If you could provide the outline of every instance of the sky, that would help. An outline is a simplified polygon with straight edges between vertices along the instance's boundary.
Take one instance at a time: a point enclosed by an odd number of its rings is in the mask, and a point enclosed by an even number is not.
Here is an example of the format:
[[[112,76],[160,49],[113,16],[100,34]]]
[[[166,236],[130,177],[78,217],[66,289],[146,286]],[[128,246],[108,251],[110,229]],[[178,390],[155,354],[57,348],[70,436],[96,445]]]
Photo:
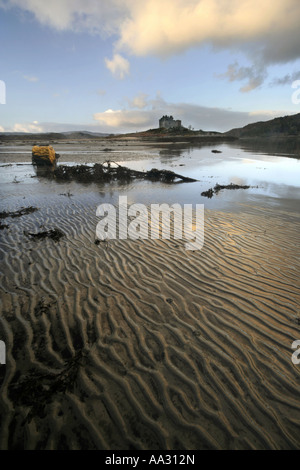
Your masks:
[[[300,87],[300,0],[32,0],[0,0],[0,132],[59,132],[82,130],[104,133],[134,132],[158,127],[160,117],[166,114],[180,120],[185,127],[222,132],[254,122],[268,120],[279,116],[300,113],[300,100],[292,98]]]

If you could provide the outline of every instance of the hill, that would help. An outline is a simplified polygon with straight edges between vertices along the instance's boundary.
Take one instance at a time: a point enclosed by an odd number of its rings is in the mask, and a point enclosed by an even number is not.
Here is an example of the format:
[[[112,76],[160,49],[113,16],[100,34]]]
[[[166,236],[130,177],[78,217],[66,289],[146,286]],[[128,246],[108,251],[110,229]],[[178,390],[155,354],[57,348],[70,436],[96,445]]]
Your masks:
[[[298,114],[276,118],[268,121],[260,122],[255,123],[246,125],[242,128],[236,128],[229,131],[224,134],[239,138],[264,137],[275,137],[300,136],[300,112]]]
[[[235,137],[214,131],[204,131],[200,130],[196,131],[185,128],[183,126],[179,128],[164,129],[166,128],[156,128],[138,132],[114,135],[108,137],[108,139],[119,140],[139,140],[151,142],[173,142],[171,143],[182,142],[198,143],[207,142],[225,142],[235,140]]]
[[[104,138],[108,136],[108,134],[96,133],[85,131],[70,131],[72,132],[54,133],[24,133],[4,132],[0,132],[0,142],[8,142],[18,140],[26,141],[31,143],[36,141],[37,142],[46,141],[50,143],[51,142],[59,140],[83,140],[100,139]]]

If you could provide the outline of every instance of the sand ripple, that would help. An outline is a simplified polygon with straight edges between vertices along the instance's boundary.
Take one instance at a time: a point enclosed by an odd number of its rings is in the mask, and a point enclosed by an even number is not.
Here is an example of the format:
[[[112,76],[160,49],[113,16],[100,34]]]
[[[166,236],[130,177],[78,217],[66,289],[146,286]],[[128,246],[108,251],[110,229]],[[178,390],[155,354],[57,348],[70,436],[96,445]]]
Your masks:
[[[300,224],[299,217],[263,212],[238,214],[206,212],[204,249],[189,253],[181,240],[111,241],[95,245],[96,205],[74,197],[54,206],[44,207],[35,213],[15,219],[7,219],[10,228],[0,231],[1,293],[0,333],[7,345],[7,367],[1,390],[0,449],[55,449],[285,449],[300,448],[299,425],[300,413],[299,390],[300,367],[291,363],[291,343],[299,338],[300,262],[298,243]],[[24,235],[24,231],[37,231],[41,225],[47,228],[57,227],[66,235],[59,243],[49,240],[32,241]]]

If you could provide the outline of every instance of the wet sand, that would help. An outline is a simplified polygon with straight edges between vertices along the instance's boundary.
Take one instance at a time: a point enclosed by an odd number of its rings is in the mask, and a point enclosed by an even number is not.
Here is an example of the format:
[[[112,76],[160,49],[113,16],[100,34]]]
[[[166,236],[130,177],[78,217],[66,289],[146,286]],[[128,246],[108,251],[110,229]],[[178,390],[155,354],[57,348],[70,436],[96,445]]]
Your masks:
[[[284,212],[277,209],[249,205],[239,212],[205,210],[205,244],[201,251],[186,251],[184,240],[114,240],[95,245],[96,209],[100,199],[98,189],[73,185],[68,195],[68,186],[61,185],[53,192],[54,183],[45,181],[38,197],[20,184],[10,184],[15,196],[7,196],[0,210],[15,211],[23,205],[37,207],[37,211],[14,218],[8,217],[1,222],[9,226],[0,231],[1,289],[0,338],[7,343],[7,359],[0,397],[0,449],[297,449],[300,444],[299,430],[300,410],[299,390],[300,366],[292,363],[292,342],[300,337],[299,233],[300,215],[297,211]],[[33,240],[25,234],[57,228],[65,235],[57,242],[51,239]]]

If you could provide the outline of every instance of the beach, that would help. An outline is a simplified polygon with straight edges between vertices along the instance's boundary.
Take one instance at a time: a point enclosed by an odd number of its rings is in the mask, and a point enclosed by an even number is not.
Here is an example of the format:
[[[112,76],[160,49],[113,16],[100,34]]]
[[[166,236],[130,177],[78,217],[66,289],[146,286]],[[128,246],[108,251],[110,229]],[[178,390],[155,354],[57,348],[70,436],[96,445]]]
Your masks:
[[[281,183],[292,174],[299,182],[299,162],[291,156],[259,153],[247,154],[236,146],[211,144],[194,149],[186,145],[121,141],[110,142],[53,144],[60,157],[59,164],[90,164],[112,160],[135,169],[165,168],[197,179],[200,183],[183,183],[177,186],[148,182],[105,185],[58,182],[40,175],[31,165],[31,147],[26,143],[0,146],[1,212],[11,213],[0,221],[6,226],[0,230],[1,290],[0,339],[6,343],[6,365],[1,365],[0,426],[0,449],[89,449],[112,450],[150,449],[172,450],[209,449],[298,449],[300,444],[299,430],[300,412],[299,390],[300,366],[292,362],[292,343],[300,338],[300,317],[299,184]],[[202,250],[186,251],[185,240],[110,240],[96,244],[97,206],[103,203],[117,204],[118,196],[127,194],[131,203],[204,203],[205,214],[204,243]],[[201,197],[201,192],[219,183],[250,184],[250,190],[224,191],[210,199]],[[58,229],[63,235],[58,241],[48,237],[37,239],[29,234]],[[22,208],[35,208],[32,212],[17,216],[11,216]],[[233,165],[240,165],[238,178],[232,171]],[[212,155],[213,148],[220,148],[220,154]],[[282,165],[282,171],[275,173],[276,165]]]

